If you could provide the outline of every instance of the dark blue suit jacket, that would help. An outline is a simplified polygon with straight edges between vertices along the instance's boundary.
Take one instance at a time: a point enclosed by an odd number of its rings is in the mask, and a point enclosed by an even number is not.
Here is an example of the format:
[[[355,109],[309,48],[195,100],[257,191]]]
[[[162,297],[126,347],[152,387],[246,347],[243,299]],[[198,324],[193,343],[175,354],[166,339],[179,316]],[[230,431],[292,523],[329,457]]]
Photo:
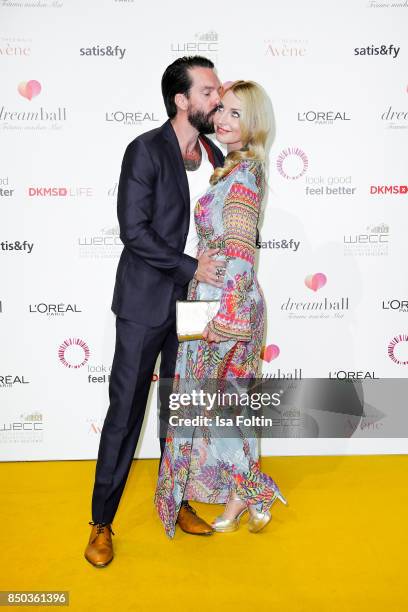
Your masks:
[[[188,181],[178,141],[169,119],[162,126],[140,135],[127,146],[123,159],[118,189],[117,209],[121,240],[124,246],[118,265],[112,305],[113,312],[118,316],[153,327],[161,325],[169,315],[172,302],[186,297],[187,287],[197,268],[197,260],[183,253],[190,224],[190,199]],[[224,156],[210,139],[200,134],[200,138],[215,168],[224,164]]]

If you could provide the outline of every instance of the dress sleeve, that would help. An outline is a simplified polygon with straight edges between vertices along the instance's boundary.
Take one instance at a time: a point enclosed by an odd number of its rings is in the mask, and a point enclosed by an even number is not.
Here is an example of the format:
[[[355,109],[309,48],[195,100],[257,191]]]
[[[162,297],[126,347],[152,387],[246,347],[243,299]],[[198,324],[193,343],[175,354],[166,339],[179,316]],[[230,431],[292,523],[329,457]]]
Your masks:
[[[252,162],[237,173],[236,179],[232,182],[224,202],[223,213],[226,265],[219,310],[215,317],[208,323],[211,330],[225,339],[234,339],[238,341],[248,341],[252,338],[251,321],[251,303],[247,296],[253,282],[257,227],[259,213],[263,190],[263,171],[261,162]]]

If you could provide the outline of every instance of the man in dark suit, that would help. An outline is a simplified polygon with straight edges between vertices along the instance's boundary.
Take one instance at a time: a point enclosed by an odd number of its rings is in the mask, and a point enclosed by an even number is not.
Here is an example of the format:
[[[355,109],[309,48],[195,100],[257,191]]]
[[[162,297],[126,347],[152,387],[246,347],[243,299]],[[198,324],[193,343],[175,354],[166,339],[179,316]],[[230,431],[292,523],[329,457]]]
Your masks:
[[[167,67],[162,79],[162,92],[169,119],[160,127],[140,135],[128,145],[123,158],[118,190],[118,215],[121,239],[124,245],[117,270],[112,309],[116,316],[116,343],[109,388],[110,403],[101,433],[92,502],[92,530],[85,553],[86,559],[96,567],[105,567],[113,558],[111,527],[128,475],[139,437],[156,360],[161,354],[160,379],[171,379],[174,375],[178,344],[176,332],[176,299],[186,299],[188,283],[194,276],[200,281],[222,287],[222,280],[216,272],[221,262],[214,259],[219,249],[209,250],[198,259],[184,253],[190,222],[190,194],[186,171],[199,167],[204,150],[213,167],[222,166],[224,161],[222,153],[204,134],[213,132],[212,118],[220,100],[220,83],[211,60],[198,56],[180,58]],[[179,526],[186,532],[203,535],[211,534],[213,530],[186,501],[182,504],[178,517]],[[161,454],[166,440],[160,438]]]

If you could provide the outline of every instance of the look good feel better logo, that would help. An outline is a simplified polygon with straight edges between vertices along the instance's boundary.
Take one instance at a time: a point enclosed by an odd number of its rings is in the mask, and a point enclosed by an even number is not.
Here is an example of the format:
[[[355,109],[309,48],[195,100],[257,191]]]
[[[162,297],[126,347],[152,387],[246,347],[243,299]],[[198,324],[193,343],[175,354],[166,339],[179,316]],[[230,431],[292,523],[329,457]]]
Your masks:
[[[303,176],[307,171],[309,162],[306,153],[298,147],[289,147],[289,148],[282,150],[277,159],[276,166],[278,171],[285,179],[292,180],[296,180]]]
[[[65,367],[77,369],[83,367],[88,362],[90,355],[90,351],[88,346],[84,340],[77,338],[68,338],[61,343],[58,350],[58,356],[60,361]]]
[[[408,334],[403,333],[396,336],[389,342],[388,347],[388,354],[391,360],[395,363],[399,365],[408,365]]]

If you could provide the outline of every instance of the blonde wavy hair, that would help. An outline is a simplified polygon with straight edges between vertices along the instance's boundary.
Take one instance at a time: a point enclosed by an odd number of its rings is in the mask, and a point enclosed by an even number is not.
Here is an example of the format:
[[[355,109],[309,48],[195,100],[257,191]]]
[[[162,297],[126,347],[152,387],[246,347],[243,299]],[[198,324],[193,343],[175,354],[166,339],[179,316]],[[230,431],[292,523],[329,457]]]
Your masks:
[[[210,185],[215,184],[243,160],[256,160],[265,163],[272,136],[273,120],[273,112],[269,98],[264,89],[255,81],[239,80],[224,89],[224,93],[231,90],[241,102],[240,129],[243,146],[241,150],[232,151],[226,155],[223,167],[216,168],[210,178]]]

